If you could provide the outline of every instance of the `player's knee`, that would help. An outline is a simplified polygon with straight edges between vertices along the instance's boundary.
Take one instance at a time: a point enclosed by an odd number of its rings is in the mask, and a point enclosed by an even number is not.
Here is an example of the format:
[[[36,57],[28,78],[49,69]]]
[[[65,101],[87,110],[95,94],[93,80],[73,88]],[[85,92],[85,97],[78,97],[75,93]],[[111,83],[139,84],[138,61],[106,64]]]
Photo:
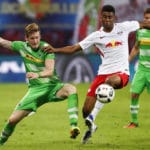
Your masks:
[[[66,94],[68,96],[72,94],[77,93],[76,87],[70,84],[66,84],[64,88],[65,88]]]
[[[62,88],[58,91],[56,95],[59,97],[67,98],[68,96],[72,94],[76,94],[77,92],[76,87],[70,84],[66,84],[62,87],[64,88]]]
[[[14,117],[10,117],[8,121],[9,125],[13,126],[17,124],[17,121]]]

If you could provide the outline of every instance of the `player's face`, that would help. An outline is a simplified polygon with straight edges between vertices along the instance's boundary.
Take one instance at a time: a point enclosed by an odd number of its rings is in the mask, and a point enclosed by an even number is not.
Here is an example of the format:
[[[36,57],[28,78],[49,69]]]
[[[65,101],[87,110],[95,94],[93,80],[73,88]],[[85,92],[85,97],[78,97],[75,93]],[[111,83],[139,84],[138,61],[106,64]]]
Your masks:
[[[26,37],[26,41],[28,42],[31,47],[31,48],[35,49],[39,47],[41,36],[39,31],[35,32],[34,32],[28,35],[30,36]]]
[[[104,27],[104,31],[109,32],[113,29],[113,27],[115,19],[115,14],[112,12],[102,12],[102,26]]]
[[[150,13],[148,13],[144,15],[144,21],[150,21]]]

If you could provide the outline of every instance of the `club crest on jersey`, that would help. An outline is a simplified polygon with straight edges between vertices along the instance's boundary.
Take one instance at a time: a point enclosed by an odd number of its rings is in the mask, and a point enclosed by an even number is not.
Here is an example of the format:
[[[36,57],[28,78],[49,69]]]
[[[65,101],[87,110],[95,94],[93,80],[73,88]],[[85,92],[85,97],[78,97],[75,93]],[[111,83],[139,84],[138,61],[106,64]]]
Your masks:
[[[122,45],[122,41],[117,41],[113,40],[105,44],[106,49],[107,48],[111,48],[112,46],[112,48]]]

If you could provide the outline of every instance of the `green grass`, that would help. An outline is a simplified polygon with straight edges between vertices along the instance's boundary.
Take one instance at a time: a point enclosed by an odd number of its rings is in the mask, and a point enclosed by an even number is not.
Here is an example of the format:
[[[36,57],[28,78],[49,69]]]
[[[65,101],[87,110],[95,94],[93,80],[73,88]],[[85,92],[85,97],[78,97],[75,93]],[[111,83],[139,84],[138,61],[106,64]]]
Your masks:
[[[6,144],[0,148],[4,150],[51,150],[100,150],[150,150],[150,129],[149,131],[150,123],[149,103],[150,98],[146,91],[141,95],[140,100],[140,105],[139,120],[140,124],[139,128],[133,129],[124,129],[123,126],[127,124],[130,119],[130,115],[129,110],[130,101],[129,86],[121,90],[116,91],[116,95],[114,100],[111,104],[106,104],[105,106],[99,114],[96,120],[96,124],[98,125],[98,129],[88,144],[82,145],[80,141],[85,130],[84,119],[83,121],[81,111],[84,100],[89,84],[79,84],[75,86],[77,86],[79,95],[79,125],[81,129],[81,133],[76,140],[71,140],[69,137],[69,124],[67,111],[67,101],[62,102],[58,103],[50,103],[45,105],[38,109],[37,113],[34,115],[26,118],[18,124],[14,133],[10,138]],[[0,84],[0,130],[2,130],[4,124],[14,108],[17,103],[27,91],[27,86],[24,84]]]

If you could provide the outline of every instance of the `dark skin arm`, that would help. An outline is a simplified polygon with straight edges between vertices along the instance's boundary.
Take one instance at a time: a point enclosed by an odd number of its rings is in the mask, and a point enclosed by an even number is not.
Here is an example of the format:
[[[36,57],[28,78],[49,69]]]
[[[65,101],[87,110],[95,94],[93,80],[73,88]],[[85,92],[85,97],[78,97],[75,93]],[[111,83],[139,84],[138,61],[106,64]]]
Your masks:
[[[57,53],[55,52],[68,53],[72,53],[82,50],[79,44],[76,44],[76,45],[61,47],[63,48],[55,48],[50,45],[46,47],[43,48],[44,51],[48,53],[55,53],[53,52]]]
[[[132,49],[130,54],[129,57],[129,62],[131,62],[139,53],[139,46],[137,42],[136,42]]]

